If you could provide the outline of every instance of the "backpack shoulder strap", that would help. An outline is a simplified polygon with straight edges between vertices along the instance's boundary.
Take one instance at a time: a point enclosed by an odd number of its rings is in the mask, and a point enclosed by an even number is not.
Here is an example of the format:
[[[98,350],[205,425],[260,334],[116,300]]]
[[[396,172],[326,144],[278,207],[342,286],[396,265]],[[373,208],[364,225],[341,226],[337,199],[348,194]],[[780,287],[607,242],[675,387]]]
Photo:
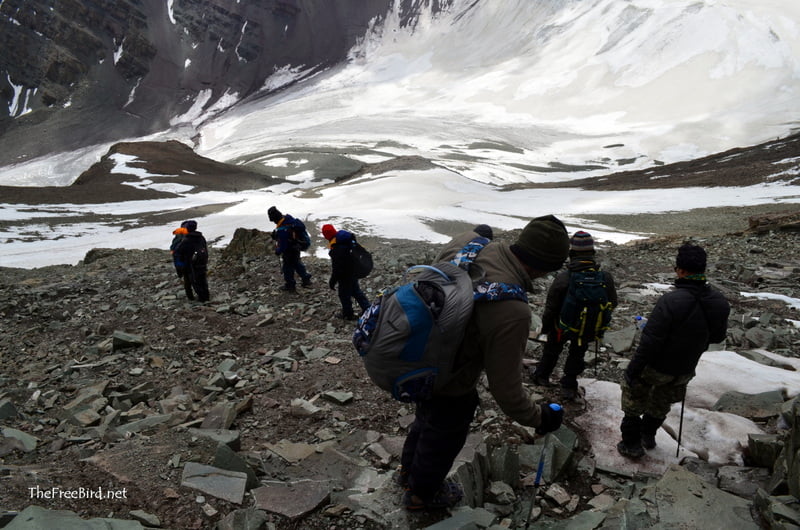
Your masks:
[[[469,241],[462,249],[458,251],[454,257],[450,262],[455,265],[465,270],[469,270],[469,266],[473,263],[479,253],[490,241],[486,238],[478,236]]]

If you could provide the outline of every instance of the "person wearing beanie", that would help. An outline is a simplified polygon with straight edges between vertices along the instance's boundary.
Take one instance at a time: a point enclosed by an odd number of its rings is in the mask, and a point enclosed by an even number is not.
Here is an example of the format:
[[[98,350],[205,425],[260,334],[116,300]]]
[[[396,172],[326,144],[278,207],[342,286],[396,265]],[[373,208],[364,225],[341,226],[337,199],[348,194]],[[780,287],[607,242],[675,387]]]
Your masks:
[[[688,384],[694,376],[699,359],[711,343],[720,343],[726,339],[730,304],[721,293],[709,285],[706,278],[706,251],[701,247],[687,243],[678,249],[675,265],[675,289],[662,295],[656,303],[642,332],[640,343],[624,373],[624,380],[621,385],[622,395],[621,403],[624,416],[620,426],[622,440],[617,445],[618,452],[624,456],[635,459],[645,455],[645,449],[656,448],[655,436],[674,403],[684,401]]]
[[[193,220],[183,222],[181,226],[186,232],[176,247],[175,252],[176,260],[182,264],[183,269],[184,289],[189,300],[194,300],[196,295],[199,302],[207,302],[210,298],[207,277],[208,250],[207,243],[202,233],[197,230],[197,222]]]
[[[492,228],[488,225],[484,224],[478,224],[473,230],[475,233],[490,240],[493,240],[493,232]]]
[[[361,289],[354,270],[353,259],[351,253],[356,244],[356,238],[354,234],[345,230],[336,230],[332,224],[324,224],[321,230],[323,237],[328,240],[329,254],[331,261],[331,274],[328,286],[333,290],[338,288],[337,292],[342,308],[341,312],[337,313],[336,317],[348,320],[358,319],[354,312],[352,300],[355,299],[362,312],[370,306],[369,301]]]
[[[456,457],[464,445],[479,401],[477,385],[485,371],[491,394],[503,412],[518,423],[534,428],[541,434],[556,430],[562,422],[563,410],[534,402],[523,386],[522,367],[531,323],[531,309],[524,300],[508,299],[489,303],[476,302],[457,356],[458,364],[451,378],[433,398],[417,403],[414,420],[406,437],[402,451],[400,480],[406,489],[402,500],[408,510],[415,510],[451,507],[462,498],[463,492],[458,484],[445,480]],[[518,285],[528,292],[533,290],[532,280],[560,268],[567,257],[569,246],[569,237],[563,223],[552,215],[532,219],[522,230],[514,245],[491,241],[478,254],[473,264],[481,270],[485,281]],[[476,232],[471,230],[454,237],[437,256],[435,262],[451,260],[468,243],[476,237]]]
[[[576,283],[588,278],[596,279],[605,288],[598,293],[606,295],[592,302],[596,307],[596,311],[600,311],[600,304],[611,304],[610,311],[618,305],[618,299],[614,279],[610,272],[601,270],[595,259],[594,241],[591,235],[584,231],[578,231],[569,239],[569,254],[570,260],[566,268],[559,273],[549,287],[542,319],[542,332],[548,336],[543,349],[542,357],[532,375],[533,382],[540,386],[551,386],[550,377],[557,364],[560,354],[566,342],[570,343],[568,354],[560,381],[562,400],[571,401],[577,397],[578,389],[577,379],[585,370],[585,362],[584,358],[590,342],[600,339],[604,330],[598,330],[592,326],[575,326],[584,330],[580,333],[565,333],[561,318],[562,308],[568,300],[568,295],[571,285],[574,293]],[[572,297],[568,303],[574,303]]]
[[[305,232],[305,225],[290,215],[281,213],[275,206],[271,206],[267,212],[269,220],[276,224],[276,228],[272,231],[271,236],[275,244],[275,252],[281,259],[281,269],[284,281],[281,290],[291,293],[296,293],[296,287],[295,272],[301,279],[301,285],[307,287],[311,285],[311,274],[307,272],[306,268],[301,259],[301,251],[297,236],[298,231]]]

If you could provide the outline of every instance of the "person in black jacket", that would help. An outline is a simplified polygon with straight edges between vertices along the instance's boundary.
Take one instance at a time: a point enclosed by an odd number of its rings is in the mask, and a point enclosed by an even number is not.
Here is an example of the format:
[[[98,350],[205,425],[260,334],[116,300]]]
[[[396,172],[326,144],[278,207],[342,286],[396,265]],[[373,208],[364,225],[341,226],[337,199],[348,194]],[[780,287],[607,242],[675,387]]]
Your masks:
[[[202,233],[197,230],[197,221],[190,220],[183,223],[187,231],[174,252],[178,260],[184,264],[184,278],[187,297],[192,301],[194,297],[192,287],[200,302],[207,302],[210,298],[207,280],[207,270],[208,254],[207,243]]]
[[[306,287],[311,286],[311,276],[301,259],[301,250],[294,230],[295,224],[295,218],[288,214],[282,213],[273,205],[268,210],[268,217],[277,227],[272,233],[272,237],[275,243],[275,254],[281,257],[281,268],[284,280],[284,284],[281,289],[290,293],[296,293],[296,281],[294,277],[295,271],[301,279],[301,286]]]
[[[585,369],[584,357],[590,342],[598,339],[593,328],[587,329],[583,335],[567,339],[558,327],[561,310],[567,296],[571,274],[581,271],[599,271],[600,267],[595,258],[594,240],[590,234],[584,231],[577,231],[570,239],[570,259],[566,269],[561,271],[556,277],[549,288],[542,319],[542,332],[547,335],[542,357],[532,375],[534,383],[541,386],[550,386],[550,376],[556,365],[561,352],[568,339],[570,343],[567,358],[564,365],[563,375],[560,380],[562,399],[569,401],[575,399],[578,387],[577,378]],[[606,295],[612,309],[617,306],[618,300],[613,276],[607,271],[603,271]]]
[[[722,294],[708,285],[705,274],[707,257],[704,248],[686,243],[678,249],[675,270],[677,277],[675,284],[676,289],[665,294],[658,300],[643,330],[639,346],[625,372],[622,387],[622,409],[625,414],[620,427],[623,440],[617,444],[618,453],[630,458],[638,458],[644,455],[644,450],[656,447],[655,436],[673,404],[684,399],[688,383],[695,376],[695,369],[702,354],[710,344],[725,341],[730,305]]]
[[[332,224],[324,224],[321,230],[323,236],[329,243],[329,253],[332,269],[329,283],[330,289],[336,289],[338,284],[338,295],[343,310],[336,317],[347,320],[356,320],[353,307],[352,299],[356,300],[362,312],[370,306],[369,301],[361,289],[355,274],[351,254],[351,250],[356,243],[355,235],[345,230],[336,230]]]

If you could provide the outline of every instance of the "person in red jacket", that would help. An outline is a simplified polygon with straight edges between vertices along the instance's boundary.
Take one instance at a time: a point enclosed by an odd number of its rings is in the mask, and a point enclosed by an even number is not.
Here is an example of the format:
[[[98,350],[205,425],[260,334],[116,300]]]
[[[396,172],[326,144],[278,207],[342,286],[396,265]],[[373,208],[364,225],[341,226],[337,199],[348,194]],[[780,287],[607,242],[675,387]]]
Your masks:
[[[336,230],[332,224],[326,224],[322,226],[321,233],[329,243],[329,255],[331,259],[331,274],[329,282],[330,289],[338,289],[338,296],[343,310],[336,317],[348,320],[356,320],[357,317],[354,312],[352,301],[354,298],[362,312],[370,306],[369,301],[361,289],[355,274],[352,260],[351,251],[356,242],[355,235],[345,230]]]

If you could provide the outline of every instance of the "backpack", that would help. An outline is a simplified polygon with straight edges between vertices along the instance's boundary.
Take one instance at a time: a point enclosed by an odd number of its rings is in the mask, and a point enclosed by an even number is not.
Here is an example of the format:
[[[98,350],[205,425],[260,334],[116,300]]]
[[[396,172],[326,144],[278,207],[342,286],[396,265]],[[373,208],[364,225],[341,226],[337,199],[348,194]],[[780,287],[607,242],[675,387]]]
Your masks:
[[[401,402],[417,402],[430,398],[450,380],[461,343],[475,303],[511,299],[528,301],[524,288],[518,285],[473,280],[469,267],[478,254],[490,241],[478,236],[463,247],[451,261],[427,265],[417,265],[407,269],[404,279],[411,273],[415,273],[415,279],[399,286],[383,290],[359,320],[353,335],[353,343],[363,362],[369,376],[374,383]]]
[[[353,271],[355,278],[360,279],[366,278],[371,272],[373,268],[373,261],[371,253],[354,240],[350,253],[353,265]]]
[[[293,237],[298,246],[299,250],[304,251],[310,247],[311,243],[310,235],[309,234],[304,223],[300,219],[294,218],[291,227]]]
[[[602,338],[610,323],[612,312],[612,304],[608,298],[604,272],[594,269],[570,272],[569,282],[566,296],[561,308],[559,316],[558,328],[565,339],[577,340],[579,345],[583,343]]]
[[[203,269],[207,268],[208,262],[208,252],[206,246],[202,246],[194,251],[191,257],[191,266],[196,269]]]

